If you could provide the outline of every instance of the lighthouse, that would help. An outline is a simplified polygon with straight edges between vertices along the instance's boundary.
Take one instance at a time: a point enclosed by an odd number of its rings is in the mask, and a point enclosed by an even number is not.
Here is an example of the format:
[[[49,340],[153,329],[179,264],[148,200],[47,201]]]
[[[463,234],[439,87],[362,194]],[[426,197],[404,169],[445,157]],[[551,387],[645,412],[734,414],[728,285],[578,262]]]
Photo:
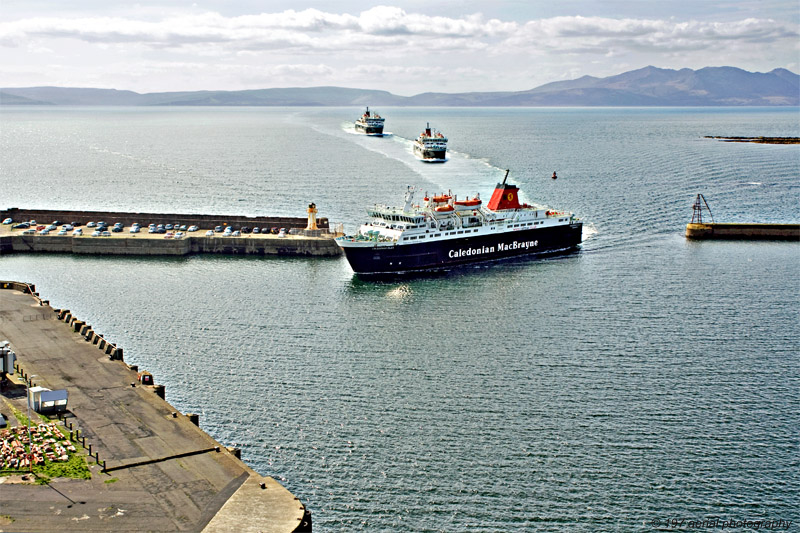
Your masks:
[[[316,230],[318,229],[316,221],[316,215],[317,211],[315,203],[310,203],[307,210],[308,216],[308,222],[306,230]]]

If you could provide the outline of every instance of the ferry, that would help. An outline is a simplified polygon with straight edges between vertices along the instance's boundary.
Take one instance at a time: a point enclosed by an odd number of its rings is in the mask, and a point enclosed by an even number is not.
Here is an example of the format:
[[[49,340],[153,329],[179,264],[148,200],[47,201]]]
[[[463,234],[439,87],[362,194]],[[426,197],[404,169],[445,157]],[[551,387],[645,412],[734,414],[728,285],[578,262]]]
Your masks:
[[[447,138],[440,132],[431,129],[430,124],[426,122],[426,128],[414,142],[414,154],[423,161],[428,162],[445,162],[446,158]]]
[[[376,113],[371,113],[367,105],[365,112],[362,115],[355,123],[355,129],[357,132],[364,133],[368,135],[378,136],[382,136],[383,132],[385,119]]]
[[[339,237],[336,242],[341,247],[354,273],[367,275],[398,274],[419,271],[436,271],[463,264],[494,260],[520,255],[571,250],[581,244],[582,222],[571,213],[552,209],[545,206],[520,203],[518,187],[507,182],[508,174],[507,170],[503,182],[498,184],[486,206],[478,194],[460,200],[449,192],[424,196],[421,203],[416,203],[414,199],[419,190],[409,186],[405,194],[405,204],[401,207],[377,205],[367,210],[369,221],[362,225],[356,234]]]

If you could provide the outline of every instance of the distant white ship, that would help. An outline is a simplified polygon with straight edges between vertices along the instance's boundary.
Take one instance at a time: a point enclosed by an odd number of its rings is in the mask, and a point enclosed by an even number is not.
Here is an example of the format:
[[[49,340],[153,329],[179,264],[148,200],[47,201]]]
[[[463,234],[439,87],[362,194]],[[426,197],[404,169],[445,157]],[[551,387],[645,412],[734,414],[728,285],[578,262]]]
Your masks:
[[[355,123],[355,130],[358,132],[364,133],[368,135],[382,136],[383,132],[385,119],[376,113],[371,113],[367,105],[365,112],[362,115]]]
[[[432,130],[427,122],[426,128],[414,142],[414,151],[415,155],[424,161],[429,162],[442,162],[446,161],[446,151],[448,139],[440,132]]]

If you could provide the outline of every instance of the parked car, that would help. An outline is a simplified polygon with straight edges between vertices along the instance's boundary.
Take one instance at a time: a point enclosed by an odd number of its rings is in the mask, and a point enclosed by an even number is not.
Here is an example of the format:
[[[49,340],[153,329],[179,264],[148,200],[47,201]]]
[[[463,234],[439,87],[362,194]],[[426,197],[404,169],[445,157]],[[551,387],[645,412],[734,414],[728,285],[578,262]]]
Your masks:
[[[62,228],[58,233],[58,235],[66,235],[68,233],[66,229]]]
[[[190,225],[186,231],[190,232],[194,232],[199,230],[198,226],[194,225],[191,226]]]
[[[277,234],[279,233],[279,229],[276,227],[272,227],[270,231],[273,234]]]
[[[118,233],[123,231],[123,228],[119,226],[115,226],[110,230],[113,232]]]
[[[241,236],[241,232],[237,230],[238,231],[233,231],[231,235],[233,237],[237,237]]]
[[[223,227],[221,226],[217,226],[214,228],[214,232],[219,233],[223,232]]]
[[[12,229],[26,229],[30,227],[30,224],[27,222],[21,222],[23,223],[19,223],[12,226]]]
[[[82,230],[81,228],[77,228],[73,230],[72,235],[78,236],[82,235]]]
[[[182,231],[187,231],[187,226],[185,225],[181,225],[180,228],[177,228],[177,225],[176,228],[181,230]]]
[[[107,231],[102,231],[101,234],[101,236],[105,237],[109,237],[111,236],[111,232]]]
[[[40,235],[47,235],[49,234],[49,230],[45,228],[46,229],[39,230],[38,233]]]
[[[92,228],[96,227],[97,224],[93,221],[91,221],[86,224],[87,227]]]
[[[278,237],[280,237],[284,238],[287,236],[286,229],[287,228],[280,228],[279,232],[278,233]]]
[[[13,220],[11,218],[7,218],[3,220],[2,224],[7,225],[12,224]]]
[[[64,229],[68,231],[70,231],[74,229],[74,225],[70,224],[66,224],[62,226],[62,229]]]
[[[35,234],[36,230],[32,229],[27,229],[23,231],[23,235],[34,234]]]
[[[259,234],[260,232],[260,228],[258,227],[254,227],[252,231],[253,234]]]
[[[243,233],[247,234],[251,232],[251,230],[249,227],[245,226],[241,228],[241,233]]]
[[[177,239],[183,238],[186,235],[182,232],[180,231],[175,233],[174,238]]]
[[[205,235],[208,236],[214,236],[214,231],[212,230],[207,230]]]
[[[140,227],[138,226],[132,226],[129,231],[131,233],[136,233],[140,232]]]

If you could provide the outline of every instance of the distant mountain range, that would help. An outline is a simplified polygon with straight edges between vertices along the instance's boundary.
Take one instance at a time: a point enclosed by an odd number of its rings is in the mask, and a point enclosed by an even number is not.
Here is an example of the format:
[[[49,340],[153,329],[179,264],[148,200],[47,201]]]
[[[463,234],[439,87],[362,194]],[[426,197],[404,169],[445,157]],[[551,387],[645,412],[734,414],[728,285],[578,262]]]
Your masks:
[[[755,73],[732,67],[709,67],[694,71],[690,69],[673,70],[648,67],[605,78],[586,76],[573,80],[550,83],[527,91],[509,92],[424,93],[409,97],[397,96],[385,91],[367,90],[334,87],[286,88],[234,91],[198,91],[151,93],[141,94],[135,92],[111,89],[42,87],[0,89],[0,105],[104,105],[127,106],[373,106],[473,106],[481,107],[502,106],[715,106],[800,106],[800,76],[782,67],[766,73]]]

